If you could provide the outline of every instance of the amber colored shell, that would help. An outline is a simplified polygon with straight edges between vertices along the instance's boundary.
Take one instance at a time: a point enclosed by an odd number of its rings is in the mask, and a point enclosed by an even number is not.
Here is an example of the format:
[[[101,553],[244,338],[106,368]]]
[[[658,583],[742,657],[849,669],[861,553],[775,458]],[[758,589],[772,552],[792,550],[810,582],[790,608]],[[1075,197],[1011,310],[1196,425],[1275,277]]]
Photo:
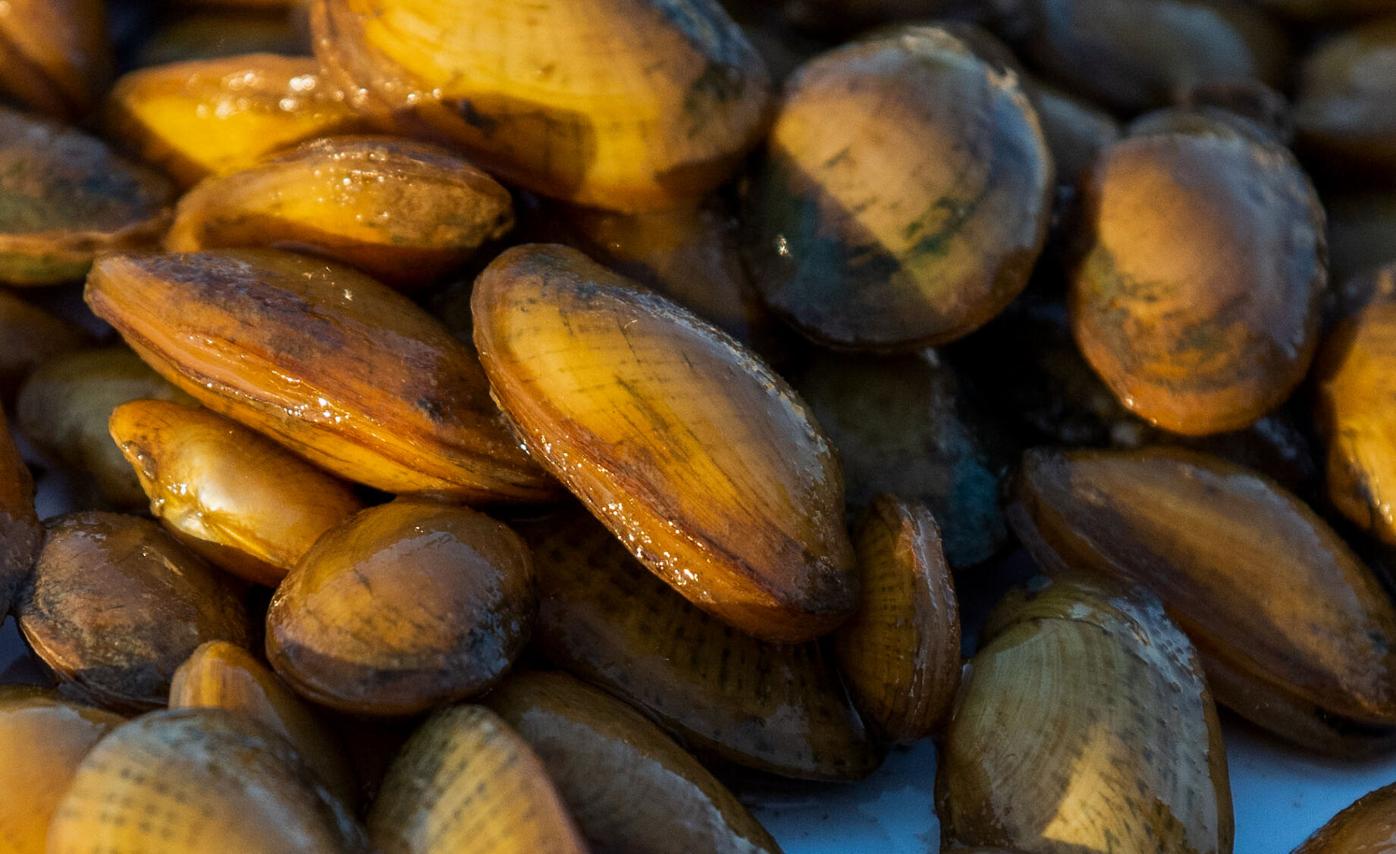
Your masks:
[[[561,0],[333,0],[317,0],[310,6],[316,53],[330,78],[352,95],[353,104],[398,131],[448,140],[504,181],[565,201],[631,212],[676,207],[703,197],[733,174],[765,128],[770,96],[769,76],[759,56],[716,0],[595,0],[582,5]]]
[[[843,522],[842,478],[830,444],[791,389],[751,353],[677,305],[647,292],[564,246],[532,245],[506,251],[479,276],[473,296],[474,339],[496,398],[538,460],[584,501],[642,562],[691,601],[742,630],[767,639],[796,642],[825,633],[851,614],[856,595],[856,575]]]
[[[1323,40],[1303,62],[1294,111],[1301,149],[1312,156],[1319,168],[1329,171],[1364,172],[1390,180],[1396,177],[1396,70],[1396,13],[1358,25]]]
[[[0,788],[6,795],[0,802],[0,849],[9,854],[44,854],[50,820],[84,756],[110,730],[124,721],[119,715],[64,701],[50,691],[26,686],[0,685],[0,754],[6,758],[0,765]]]
[[[226,640],[243,646],[249,642],[249,623],[240,597],[221,575],[172,539],[154,523],[141,518],[108,513],[87,512],[68,515],[53,523],[32,575],[14,606],[19,626],[29,644],[73,693],[117,710],[142,710],[164,706],[174,671],[205,640]]]
[[[1167,430],[1195,436],[1245,427],[1281,403],[1304,376],[1314,352],[1320,297],[1326,283],[1323,213],[1313,189],[1293,158],[1280,147],[1216,134],[1168,134],[1127,139],[1103,153],[1084,189],[1081,246],[1071,288],[1073,330],[1084,356],[1128,410]]]
[[[16,446],[2,409],[0,409],[0,615],[7,614],[15,594],[25,582],[38,555],[45,533],[35,511],[35,491],[33,479]]]
[[[631,703],[701,755],[789,777],[817,780],[855,780],[873,772],[881,758],[845,693],[831,659],[817,642],[788,646],[763,642],[737,631],[696,608],[644,570],[604,528],[578,509],[565,516],[542,520],[529,535],[539,576],[540,605],[535,644],[553,663]]]
[[[9,291],[0,290],[0,394],[9,399],[31,372],[41,364],[61,354],[81,348],[88,340],[86,333],[73,324]]]
[[[1329,752],[1363,755],[1396,739],[1396,609],[1378,581],[1336,534],[1305,505],[1262,475],[1220,460],[1180,449],[1155,448],[1138,451],[1030,451],[1025,457],[1010,518],[1016,532],[1047,572],[1092,572],[1151,589],[1198,649],[1219,702],[1294,742]]]
[[[17,400],[15,427],[39,448],[68,467],[80,484],[88,484],[106,504],[121,509],[142,509],[149,503],[132,469],[110,437],[107,423],[116,406],[136,398],[188,401],[188,397],[158,375],[126,347],[117,347],[66,352],[42,364],[21,387]]]
[[[209,411],[166,401],[140,400],[119,405],[108,420],[111,438],[134,470],[150,503],[150,511],[173,534],[212,563],[254,582],[274,587],[324,533],[361,508],[349,487],[251,430]]]
[[[211,708],[224,709],[254,719],[287,740],[328,789],[346,805],[353,805],[358,798],[357,784],[341,743],[323,718],[245,649],[223,641],[210,641],[199,646],[175,672],[170,688],[169,708]]]
[[[466,161],[436,146],[385,137],[343,137],[315,140],[284,153],[273,155],[242,171],[203,181],[182,199],[164,246],[171,252],[266,246],[307,252],[351,264],[385,282],[403,286],[427,284],[466,262],[481,245],[504,235],[514,224],[509,191]]]
[[[186,188],[209,175],[223,174],[250,166],[267,153],[316,137],[355,132],[366,126],[344,102],[341,93],[322,78],[314,59],[253,54],[170,64],[129,72],[118,80],[105,105],[102,122],[109,136],[139,158],[160,166]]]
[[[960,619],[954,584],[942,549],[940,529],[926,507],[882,495],[873,504],[854,538],[863,579],[860,605],[853,619],[834,636],[837,659],[860,711],[890,741],[909,744],[931,734],[948,715],[960,681]]]
[[[157,243],[168,222],[168,205],[172,200],[172,187],[161,175],[116,156],[101,140],[53,122],[0,107],[0,283],[23,286],[47,285],[82,279],[98,252],[140,248]]]
[[[1095,582],[1058,580],[1046,589],[1010,597],[993,615],[946,736],[938,772],[939,814],[945,836],[965,844],[1009,847],[1046,854],[1075,854],[1082,851],[1179,852],[1183,854],[1224,854],[1231,851],[1234,826],[1226,760],[1217,714],[1197,654],[1155,600],[1127,597]]]
[[[114,62],[107,34],[106,4],[101,0],[7,0],[0,15],[0,96],[61,120],[74,121],[87,115],[110,82]]]
[[[1370,792],[1340,812],[1296,849],[1292,854],[1390,854],[1396,835],[1396,783]]]
[[[487,516],[465,508],[402,499],[363,511],[324,535],[278,588],[267,617],[267,655],[276,671],[299,692],[321,704],[348,712],[383,715],[412,714],[481,693],[501,678],[521,652],[532,628],[537,602],[530,552],[515,533]]]
[[[113,325],[156,370],[210,408],[267,435],[329,471],[390,492],[443,494],[473,500],[539,500],[555,494],[555,486],[529,459],[501,423],[475,356],[421,309],[377,281],[341,265],[270,249],[152,256],[109,255],[99,260],[87,285],[86,298],[93,311]]]
[[[157,711],[120,726],[100,742],[82,762],[55,815],[48,842],[49,852],[134,851],[164,854],[195,849],[210,854],[293,851],[308,854],[360,854],[368,850],[363,830],[317,779],[287,742],[249,717],[219,708]]]
[[[728,789],[650,721],[625,704],[562,673],[531,672],[511,676],[484,702],[529,743],[540,759],[587,840],[597,851],[642,851],[657,854],[689,854],[693,852],[779,852],[779,846]],[[625,780],[624,786],[605,785],[602,780]]]
[[[584,854],[587,849],[542,763],[525,741],[492,712],[480,706],[455,706],[436,713],[417,730],[391,767],[367,820],[375,847],[384,854]]]
[[[1035,113],[1014,75],[999,73],[950,34],[932,27],[910,27],[847,45],[812,59],[790,79],[760,168],[748,193],[745,220],[753,278],[771,307],[814,340],[843,349],[893,350],[946,343],[971,332],[993,317],[1022,290],[1046,237],[1055,172]]]

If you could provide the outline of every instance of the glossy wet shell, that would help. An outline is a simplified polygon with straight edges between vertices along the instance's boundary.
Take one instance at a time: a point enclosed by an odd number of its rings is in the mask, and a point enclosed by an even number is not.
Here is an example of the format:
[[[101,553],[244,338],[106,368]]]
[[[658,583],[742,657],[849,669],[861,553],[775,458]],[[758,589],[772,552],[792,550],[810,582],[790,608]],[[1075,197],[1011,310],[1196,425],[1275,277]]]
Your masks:
[[[318,0],[311,5],[316,52],[331,78],[352,95],[355,105],[401,132],[448,140],[508,183],[571,202],[627,211],[676,207],[699,198],[729,178],[765,129],[770,96],[768,76],[760,57],[715,0],[594,0],[584,3],[544,0],[523,5],[510,0]]]
[[[188,401],[188,397],[154,372],[125,347],[73,351],[56,357],[36,369],[19,391],[15,425],[32,443],[64,464],[95,490],[102,501],[119,509],[143,509],[149,503],[134,473],[109,435],[108,420],[117,405],[139,398]]]
[[[1000,491],[1007,465],[988,444],[994,428],[966,398],[953,370],[933,351],[888,357],[845,354],[814,353],[793,383],[839,451],[850,508],[861,514],[878,494],[886,493],[925,502],[943,526],[945,553],[955,567],[971,566],[989,559],[1006,543],[1008,533],[1001,506]]]
[[[1369,793],[1339,813],[1295,850],[1293,854],[1389,854],[1393,849],[1393,842],[1396,838],[1396,783]]]
[[[35,492],[33,479],[15,444],[2,410],[0,410],[0,615],[7,614],[14,596],[25,582],[38,555],[45,533],[36,514],[34,500]]]
[[[540,605],[535,644],[555,664],[627,701],[677,736],[688,747],[705,756],[790,777],[818,780],[854,780],[868,775],[881,761],[860,719],[851,706],[830,659],[817,643],[784,646],[761,642],[726,625],[693,606],[649,574],[595,521],[575,509],[570,517],[543,520],[530,536],[539,576]]]
[[[1084,190],[1080,256],[1073,276],[1071,296],[1073,332],[1086,358],[1127,409],[1166,430],[1195,435],[1243,428],[1282,402],[1303,377],[1312,358],[1317,330],[1319,299],[1326,282],[1323,213],[1311,186],[1293,158],[1281,148],[1234,137],[1168,134],[1130,139],[1111,147],[1097,162]]]
[[[1396,14],[1353,27],[1324,41],[1304,60],[1295,106],[1295,119],[1302,149],[1312,155],[1320,166],[1329,170],[1363,172],[1387,178],[1396,177]]]
[[[861,603],[855,617],[834,636],[837,659],[859,710],[890,741],[909,744],[931,734],[948,715],[961,679],[959,607],[935,518],[926,507],[885,496],[874,502],[855,539],[862,579]]]
[[[216,565],[254,582],[274,587],[324,533],[361,508],[349,487],[258,434],[207,410],[164,401],[144,400],[123,404],[114,410],[109,421],[110,436],[133,469],[150,501],[150,512],[183,542]]]
[[[50,691],[26,686],[0,686],[0,748],[6,760],[0,764],[0,785],[7,796],[0,803],[0,849],[9,854],[43,854],[50,820],[84,756],[105,734],[125,720],[118,715],[62,700]]]
[[[519,733],[536,752],[589,843],[598,851],[639,851],[678,854],[701,852],[778,852],[779,846],[733,795],[697,761],[647,719],[613,697],[561,673],[525,673],[512,676],[486,699],[488,706]]]
[[[333,263],[268,249],[155,256],[106,256],[97,264],[85,290],[89,306],[115,327],[152,367],[211,409],[267,435],[331,472],[392,493],[442,493],[472,500],[539,500],[555,493],[551,481],[532,464],[500,422],[476,358],[424,311],[377,281]]]
[[[941,344],[966,335],[993,317],[1022,290],[1046,237],[1054,172],[1037,117],[1014,76],[997,72],[951,35],[931,27],[915,27],[847,45],[813,59],[790,79],[761,165],[748,194],[745,217],[753,277],[771,307],[816,341],[840,348],[886,350]]]
[[[1035,450],[1026,454],[1010,516],[1015,531],[1047,572],[1086,571],[1150,588],[1197,647],[1219,702],[1294,742],[1327,751],[1364,755],[1392,738],[1396,715],[1396,610],[1377,580],[1330,528],[1302,503],[1263,476],[1218,459],[1176,449],[1159,448],[1128,452]]]
[[[821,635],[849,616],[857,591],[851,551],[843,525],[842,479],[831,446],[793,391],[754,355],[674,303],[641,290],[570,248],[533,244],[505,252],[479,277],[472,299],[475,342],[495,396],[537,459],[588,505],[645,565],[694,603],[742,630],[765,638],[793,642]]]
[[[267,619],[267,655],[277,672],[302,694],[323,705],[350,712],[383,715],[408,715],[483,692],[508,670],[528,639],[536,609],[536,591],[528,548],[510,529],[482,514],[463,508],[402,499],[361,512],[324,536],[277,589]]]
[[[211,641],[200,645],[176,671],[170,688],[169,705],[170,709],[193,708],[211,708],[222,709],[251,718],[287,740],[324,785],[346,805],[351,806],[356,802],[358,794],[356,781],[341,744],[325,720],[248,651],[224,641]]]
[[[107,39],[106,4],[100,0],[8,0],[0,17],[0,93],[5,99],[59,119],[73,121],[86,116],[110,81],[113,62],[112,51]]]
[[[385,137],[346,137],[316,140],[225,177],[207,179],[181,200],[164,248],[176,252],[266,246],[307,252],[351,264],[386,282],[403,286],[426,284],[463,264],[483,243],[503,236],[514,224],[510,192],[468,162],[436,146]]]
[[[1277,86],[1287,69],[1287,47],[1284,33],[1260,13],[1241,4],[1202,0],[1028,0],[1019,4],[1014,17],[1016,44],[1038,69],[1069,88],[1121,112],[1132,113],[1169,103],[1193,86],[1218,81],[1224,82],[1252,78]]]
[[[117,729],[86,756],[57,811],[50,832],[48,851],[57,854],[103,851],[133,851],[167,854],[193,849],[214,854],[285,851],[336,854],[366,851],[363,832],[283,739],[246,717],[217,709],[185,709],[150,713]]]
[[[1030,852],[1128,851],[1231,852],[1233,820],[1226,762],[1218,718],[1196,653],[1154,600],[1130,598],[1093,582],[1057,581],[1045,590],[1011,598],[993,616],[946,737],[941,760],[938,810],[946,837],[968,844],[1000,845]]]
[[[1396,545],[1396,416],[1390,405],[1396,397],[1396,300],[1387,297],[1371,303],[1356,316],[1338,327],[1326,341],[1317,372],[1318,425],[1328,444],[1327,481],[1329,500],[1350,520],[1387,543]]]
[[[66,516],[53,523],[31,578],[16,600],[15,613],[26,641],[72,693],[117,710],[142,710],[164,706],[175,669],[205,640],[224,640],[244,646],[249,642],[249,623],[240,597],[221,575],[174,541],[154,523],[137,517],[86,511]]]
[[[88,341],[84,331],[63,319],[11,292],[0,290],[0,393],[9,398],[17,390],[20,383],[39,365],[61,354],[81,348]]]
[[[251,54],[242,56],[177,63],[130,72],[117,81],[103,110],[103,123],[108,135],[141,159],[156,164],[187,188],[210,174],[223,174],[250,166],[266,153],[318,137],[359,131],[366,126],[345,103],[339,91],[322,78],[314,59]]]
[[[437,713],[418,729],[393,764],[367,820],[376,849],[388,854],[527,854],[544,851],[559,854],[581,854],[587,849],[543,765],[524,740],[488,709],[478,706],[456,706]]]
[[[82,278],[98,252],[139,248],[156,244],[168,221],[167,205],[172,201],[172,188],[162,176],[117,156],[101,140],[49,121],[0,107],[0,283],[25,286],[57,284]]]

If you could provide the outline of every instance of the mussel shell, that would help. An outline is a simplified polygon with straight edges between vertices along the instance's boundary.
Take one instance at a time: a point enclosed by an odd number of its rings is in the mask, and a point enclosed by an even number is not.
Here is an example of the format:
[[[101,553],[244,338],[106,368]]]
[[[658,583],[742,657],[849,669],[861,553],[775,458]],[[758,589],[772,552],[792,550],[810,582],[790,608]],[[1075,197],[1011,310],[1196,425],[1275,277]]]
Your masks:
[[[102,0],[8,0],[0,17],[0,96],[58,119],[73,121],[87,115],[110,82],[114,62],[107,34],[106,5]]]
[[[936,520],[926,507],[882,495],[874,502],[854,538],[862,576],[861,603],[852,620],[837,632],[834,643],[838,661],[859,711],[889,741],[908,744],[931,734],[948,715],[961,679],[959,607]]]
[[[107,255],[98,262],[87,284],[86,298],[93,311],[113,325],[156,370],[211,409],[263,433],[331,472],[393,493],[437,493],[475,500],[540,500],[555,494],[555,488],[502,426],[475,357],[422,309],[375,280],[341,265],[274,250],[240,250],[156,256]]]
[[[288,55],[309,55],[311,51],[308,35],[286,11],[215,8],[181,14],[158,25],[142,42],[135,58],[135,65],[144,67],[257,53]]]
[[[1035,113],[1015,75],[997,72],[952,35],[933,27],[910,27],[843,46],[813,59],[790,79],[761,165],[749,188],[744,217],[754,280],[771,307],[816,341],[844,349],[902,350],[945,343],[968,334],[998,313],[1022,290],[1047,234],[1054,177],[1050,154]]]
[[[17,400],[16,427],[30,441],[84,479],[106,504],[123,510],[147,507],[148,501],[134,473],[109,435],[108,420],[116,406],[134,399],[152,399],[188,401],[188,397],[158,375],[125,346],[67,352],[42,364],[21,387]]]
[[[629,702],[659,723],[700,755],[789,777],[817,780],[849,780],[863,778],[878,766],[881,758],[847,696],[829,657],[817,642],[788,646],[765,643],[733,629],[690,604],[644,570],[604,528],[575,509],[564,517],[545,519],[526,535],[534,548],[541,600],[534,643],[553,663]]]
[[[35,562],[44,538],[44,532],[35,510],[35,489],[33,479],[17,448],[2,409],[0,409],[0,619],[8,613],[15,594],[25,582]]]
[[[9,291],[0,290],[0,394],[9,401],[29,374],[41,364],[61,354],[81,348],[88,340],[86,333],[71,323]]]
[[[6,758],[0,765],[0,786],[6,795],[0,802],[0,849],[9,854],[43,854],[50,821],[84,756],[99,740],[125,719],[109,712],[64,701],[50,691],[26,686],[0,686],[0,754]]]
[[[1025,457],[1010,515],[1014,530],[1047,572],[1082,571],[1149,588],[1196,645],[1220,703],[1297,743],[1326,751],[1363,755],[1396,739],[1396,609],[1375,577],[1328,526],[1301,502],[1264,476],[1224,461],[1180,449],[1152,448],[1134,452],[1031,450]]]
[[[351,264],[385,282],[401,286],[423,285],[462,265],[481,245],[504,235],[514,224],[509,191],[468,162],[437,146],[386,137],[342,137],[316,140],[266,158],[248,169],[203,181],[181,200],[164,246],[172,252],[266,246],[307,252]]]
[[[1296,849],[1292,854],[1390,854],[1396,835],[1396,783],[1370,792],[1340,812]]]
[[[1121,137],[1120,124],[1110,113],[1067,91],[1045,83],[1032,81],[1028,92],[1036,111],[1054,163],[1058,184],[1074,186],[1086,174],[1098,155]]]
[[[271,671],[244,649],[224,641],[210,641],[199,646],[175,672],[169,693],[169,709],[210,708],[223,709],[254,719],[285,739],[331,792],[345,804],[352,806],[357,799],[357,784],[341,743],[322,716],[310,707]]]
[[[465,508],[401,499],[359,513],[324,535],[278,587],[267,616],[267,655],[276,671],[300,693],[326,706],[349,712],[380,715],[409,715],[483,692],[501,678],[521,652],[531,630],[538,602],[528,548],[510,529],[480,513]]]
[[[967,844],[1008,846],[1031,852],[1131,851],[1230,852],[1234,830],[1226,759],[1217,714],[1196,652],[1154,599],[1129,597],[1093,581],[1057,580],[1045,589],[1010,598],[992,617],[945,738],[938,779],[939,813],[945,836]]]
[[[398,131],[448,140],[504,181],[565,201],[631,212],[675,207],[699,199],[729,178],[765,129],[770,99],[770,81],[761,59],[716,0],[601,0],[582,6],[563,0],[540,0],[523,6],[512,0],[317,0],[311,6],[315,49],[328,75],[354,96],[356,106]]]
[[[167,223],[173,188],[162,176],[117,156],[102,141],[73,129],[0,106],[0,282],[24,286],[47,285],[82,279],[97,252],[141,248],[157,242]]]
[[[954,567],[967,567],[990,559],[1009,538],[999,495],[1007,467],[991,441],[995,427],[967,398],[953,369],[932,350],[914,354],[887,357],[816,352],[793,378],[794,385],[838,450],[850,509],[861,514],[877,495],[885,493],[926,503],[943,527],[945,553]]]
[[[1130,138],[1109,148],[1097,162],[1084,188],[1079,255],[1071,286],[1072,329],[1086,359],[1128,410],[1165,429],[1192,436],[1243,428],[1281,403],[1304,376],[1314,352],[1320,297],[1325,286],[1324,215],[1311,185],[1290,154],[1277,146],[1219,134],[1168,134]]]
[[[1317,167],[1325,171],[1374,176],[1389,182],[1396,181],[1396,13],[1355,26],[1321,41],[1303,63],[1294,114],[1302,152],[1311,155]]]
[[[118,80],[103,109],[103,124],[110,138],[119,142],[131,153],[160,167],[187,188],[210,174],[223,174],[250,166],[267,153],[317,137],[361,131],[367,125],[345,104],[342,94],[323,78],[314,59],[260,54],[176,63],[129,72]]]
[[[14,606],[19,626],[29,644],[74,695],[114,709],[136,711],[164,706],[175,669],[205,640],[224,640],[244,646],[250,641],[250,623],[239,595],[220,574],[173,540],[158,525],[141,518],[108,513],[86,512],[65,516],[53,523],[30,579],[20,593]]]
[[[779,846],[731,793],[697,761],[647,719],[612,696],[561,673],[530,672],[512,675],[486,699],[486,704],[525,739],[536,752],[588,842],[598,851],[638,851],[679,854],[698,852],[779,852]],[[625,781],[617,787],[604,781]]]
[[[823,634],[848,617],[855,603],[857,581],[843,520],[842,478],[831,446],[791,388],[749,351],[679,306],[643,290],[565,246],[529,245],[504,252],[477,280],[472,299],[474,338],[494,395],[535,457],[586,504],[648,568],[694,603],[744,631],[769,639],[795,643]]]
[[[309,854],[354,854],[368,849],[362,828],[322,785],[287,742],[249,717],[219,709],[183,709],[154,712],[117,728],[85,757],[53,820],[48,844],[50,852],[103,851],[179,852],[195,849],[212,854],[247,854],[251,852],[294,851]]]
[[[109,420],[110,437],[132,467],[150,503],[150,512],[175,536],[211,562],[254,583],[275,586],[324,533],[361,508],[349,487],[255,432],[207,410],[165,401],[139,400],[117,406]]]
[[[583,854],[587,849],[542,763],[522,738],[485,707],[464,705],[438,711],[415,732],[391,767],[367,819],[375,847],[384,854]]]

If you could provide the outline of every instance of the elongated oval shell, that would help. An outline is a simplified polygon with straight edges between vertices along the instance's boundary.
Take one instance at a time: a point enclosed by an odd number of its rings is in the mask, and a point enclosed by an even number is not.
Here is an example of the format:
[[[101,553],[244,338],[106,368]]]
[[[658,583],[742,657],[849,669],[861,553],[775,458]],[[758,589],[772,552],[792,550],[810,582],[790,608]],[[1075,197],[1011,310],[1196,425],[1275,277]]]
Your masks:
[[[245,649],[223,641],[209,641],[199,646],[175,672],[170,688],[169,709],[212,708],[228,710],[253,719],[287,740],[326,787],[344,804],[353,806],[358,796],[356,781],[341,744],[324,719]]]
[[[22,386],[17,399],[16,426],[29,440],[89,483],[103,502],[122,510],[146,507],[149,503],[133,471],[109,436],[108,421],[115,407],[135,398],[188,401],[188,397],[158,375],[128,349],[120,346],[63,353],[39,366]]]
[[[860,606],[853,619],[835,634],[835,648],[840,668],[847,679],[857,707],[882,735],[895,742],[910,743],[931,734],[948,715],[960,681],[960,620],[954,585],[942,548],[940,531],[932,514],[924,506],[884,496],[874,501],[854,540],[863,580]]]
[[[1390,854],[1396,839],[1396,783],[1370,792],[1340,812],[1296,849],[1292,854]]]
[[[175,669],[205,640],[225,640],[244,646],[250,641],[250,626],[241,599],[224,578],[148,520],[109,513],[87,512],[67,515],[53,524],[30,580],[20,593],[15,609],[19,627],[32,648],[74,694],[118,710],[142,710],[164,706]]]
[[[173,188],[162,176],[117,156],[102,141],[73,129],[0,106],[0,282],[20,286],[47,285],[82,279],[97,252],[140,248],[157,243],[166,226]]]
[[[1326,171],[1372,175],[1388,181],[1396,176],[1396,72],[1396,15],[1388,15],[1358,25],[1323,40],[1304,61],[1294,111],[1301,149]]]
[[[249,718],[220,709],[183,709],[150,713],[118,728],[87,755],[58,809],[49,834],[48,851],[58,854],[97,851],[132,851],[167,854],[195,849],[212,854],[289,851],[311,854],[351,854],[368,850],[362,830],[283,739]]]
[[[84,756],[99,740],[125,719],[112,713],[64,701],[51,692],[25,686],[0,686],[0,754],[6,758],[0,765],[0,784],[6,796],[0,800],[0,849],[9,854],[43,854],[51,819]]]
[[[524,740],[493,713],[481,706],[455,706],[436,713],[417,730],[394,762],[367,819],[374,845],[385,854],[584,854],[586,847],[543,765]]]
[[[817,643],[784,646],[763,642],[737,631],[690,604],[644,570],[604,528],[578,510],[563,518],[543,520],[531,536],[539,578],[540,604],[535,644],[552,662],[630,702],[701,755],[789,777],[818,780],[860,779],[875,769],[881,759],[855,710],[850,704],[829,656]]]
[[[462,508],[403,499],[363,511],[324,535],[278,588],[267,617],[267,656],[276,670],[299,692],[321,704],[349,712],[385,715],[411,714],[483,692],[504,675],[527,641],[536,611],[536,591],[528,549],[515,533],[481,513]]]
[[[110,437],[133,468],[150,503],[150,510],[176,537],[211,562],[255,583],[275,586],[323,534],[361,508],[349,487],[255,432],[206,410],[165,401],[139,400],[117,406],[109,420]]]
[[[1243,428],[1281,403],[1303,377],[1314,353],[1319,299],[1326,283],[1323,212],[1308,180],[1285,149],[1236,136],[1167,134],[1128,139],[1108,149],[1098,160],[1083,192],[1083,233],[1071,291],[1073,330],[1084,356],[1127,409],[1164,429],[1193,436]]]
[[[175,252],[266,246],[308,252],[350,264],[386,282],[403,286],[426,284],[465,263],[482,244],[505,235],[514,222],[509,191],[469,163],[436,146],[385,137],[342,137],[316,140],[265,159],[242,171],[203,181],[181,200],[164,247]]]
[[[1025,456],[1010,517],[1015,530],[1045,570],[1092,572],[1151,589],[1196,646],[1220,703],[1295,742],[1325,750],[1362,755],[1396,737],[1396,609],[1376,579],[1332,530],[1301,502],[1264,477],[1228,462],[1178,449],[1156,448],[1130,452],[1034,450]]]
[[[28,578],[44,539],[44,531],[35,509],[35,489],[33,479],[17,448],[2,409],[0,409],[0,616],[8,613],[15,595]]]
[[[745,219],[753,277],[770,306],[818,342],[844,349],[903,350],[946,343],[973,331],[1000,312],[1022,289],[1046,238],[1054,176],[1050,155],[1035,113],[1013,74],[1000,74],[956,38],[936,28],[918,26],[855,42],[815,58],[792,77],[747,200]]]
[[[1153,598],[1131,598],[1092,581],[1057,580],[1046,589],[1011,598],[992,617],[947,734],[939,771],[939,814],[946,837],[971,845],[1001,845],[1029,852],[1146,851],[1224,854],[1232,849],[1233,821],[1226,758],[1215,708],[1197,654]]]
[[[155,256],[104,256],[89,279],[85,296],[93,311],[113,325],[153,368],[210,408],[267,435],[331,472],[390,492],[447,494],[473,500],[540,500],[555,494],[554,484],[534,466],[501,424],[476,358],[423,310],[373,279],[336,264],[268,249]]]
[[[779,846],[724,785],[651,722],[621,702],[562,673],[531,672],[513,675],[486,699],[486,704],[528,742],[538,755],[588,842],[597,850],[687,854],[691,852],[779,852]],[[606,786],[605,780],[625,780],[623,787]]]
[[[108,135],[141,159],[156,164],[187,188],[204,178],[250,166],[266,153],[321,136],[357,132],[366,126],[345,103],[341,93],[322,78],[314,59],[252,54],[241,56],[176,63],[129,72],[118,80],[104,107],[103,122]]]
[[[0,18],[0,93],[4,98],[62,120],[75,121],[87,114],[110,82],[114,61],[107,34],[106,4],[100,0],[7,0]]]
[[[768,75],[759,56],[715,0],[598,0],[581,5],[563,0],[541,0],[525,5],[509,0],[316,0],[311,6],[316,53],[332,78],[354,96],[355,105],[400,131],[448,140],[506,182],[579,204],[629,211],[675,207],[699,198],[729,178],[764,130],[770,95]]]
[[[830,444],[791,389],[752,354],[678,306],[648,293],[564,246],[534,245],[506,251],[479,277],[473,294],[474,338],[494,394],[538,460],[584,501],[642,562],[691,601],[742,630],[769,639],[796,642],[827,632],[850,614],[857,591],[851,551],[843,525],[842,479]]]

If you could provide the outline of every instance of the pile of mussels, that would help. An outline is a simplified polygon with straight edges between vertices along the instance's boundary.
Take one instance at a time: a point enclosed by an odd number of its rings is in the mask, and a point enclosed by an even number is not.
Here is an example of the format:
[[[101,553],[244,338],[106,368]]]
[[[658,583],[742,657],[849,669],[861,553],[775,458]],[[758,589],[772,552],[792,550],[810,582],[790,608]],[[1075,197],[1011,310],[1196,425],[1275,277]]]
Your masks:
[[[1389,0],[529,0],[5,0],[0,6],[0,310],[0,389],[15,432],[0,424],[0,597],[48,684],[0,687],[0,852],[777,851],[778,845],[725,784],[738,771],[817,781],[857,781],[900,744],[937,739],[936,806],[947,848],[1032,852],[1230,852],[1234,822],[1217,706],[1318,754],[1367,758],[1396,748],[1396,414],[1396,2]],[[1303,852],[1395,851],[1396,786],[1365,797],[1304,844]],[[69,480],[74,513],[38,519],[31,468]]]

